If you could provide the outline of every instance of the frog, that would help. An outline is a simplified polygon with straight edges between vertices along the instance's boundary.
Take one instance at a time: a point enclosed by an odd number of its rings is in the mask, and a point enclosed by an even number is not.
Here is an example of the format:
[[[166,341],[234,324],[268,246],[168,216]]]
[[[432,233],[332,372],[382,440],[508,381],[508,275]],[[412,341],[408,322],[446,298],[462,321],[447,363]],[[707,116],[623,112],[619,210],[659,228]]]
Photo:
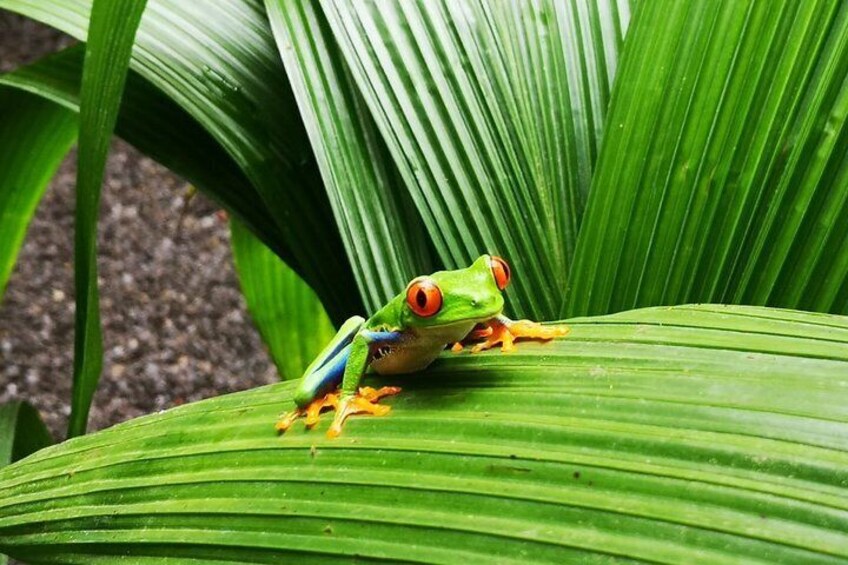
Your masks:
[[[423,371],[447,349],[460,354],[468,344],[472,354],[500,345],[502,353],[513,351],[516,340],[522,338],[545,340],[566,336],[570,331],[567,325],[545,325],[528,320],[512,320],[504,315],[504,292],[511,280],[511,271],[507,261],[498,256],[483,254],[466,268],[440,271],[412,279],[403,291],[367,319],[357,315],[344,322],[330,342],[308,366],[293,396],[294,408],[280,416],[275,426],[278,433],[285,433],[299,418],[304,418],[306,428],[310,429],[319,423],[321,412],[335,409],[335,417],[327,432],[329,439],[338,437],[349,417],[358,414],[385,416],[391,411],[391,406],[378,403],[383,398],[401,393],[399,386],[384,386],[378,389],[359,385],[369,370],[380,375],[396,375]]]

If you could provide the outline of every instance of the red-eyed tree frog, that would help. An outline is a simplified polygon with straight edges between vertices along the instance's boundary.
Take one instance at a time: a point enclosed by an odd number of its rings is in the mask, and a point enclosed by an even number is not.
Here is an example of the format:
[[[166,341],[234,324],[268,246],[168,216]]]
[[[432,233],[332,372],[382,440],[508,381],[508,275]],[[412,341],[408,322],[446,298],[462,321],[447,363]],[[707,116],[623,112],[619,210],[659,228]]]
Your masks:
[[[501,343],[502,352],[511,351],[516,338],[550,339],[567,335],[568,326],[546,326],[526,320],[514,321],[502,315],[504,303],[502,292],[510,282],[510,268],[504,260],[495,256],[483,255],[465,269],[438,272],[413,279],[402,292],[367,320],[357,316],[346,321],[328,345],[308,367],[294,396],[295,409],[283,415],[276,424],[277,431],[287,431],[298,417],[304,416],[307,429],[317,424],[322,409],[331,408],[336,410],[335,418],[327,434],[330,438],[338,437],[347,418],[354,414],[386,415],[391,408],[377,403],[380,398],[400,392],[398,387],[386,386],[376,390],[370,387],[359,387],[361,379],[369,367],[381,375],[415,372],[427,368],[450,344],[455,352],[461,352],[465,341],[479,341],[470,350],[474,353]]]

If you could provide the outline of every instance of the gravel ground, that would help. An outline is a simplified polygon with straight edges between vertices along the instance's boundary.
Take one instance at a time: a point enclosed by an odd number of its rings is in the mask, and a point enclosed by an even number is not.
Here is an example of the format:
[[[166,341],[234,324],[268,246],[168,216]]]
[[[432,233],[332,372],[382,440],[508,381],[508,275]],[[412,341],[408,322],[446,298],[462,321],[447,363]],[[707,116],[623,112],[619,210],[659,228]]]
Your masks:
[[[214,204],[199,195],[186,202],[187,183],[120,140],[112,145],[103,192],[99,231],[99,267],[105,355],[103,375],[92,408],[89,429],[100,429],[124,420],[186,402],[265,384],[276,380],[276,373],[245,309],[232,264],[227,227]],[[73,317],[72,217],[75,155],[72,151],[52,183],[32,223],[0,309],[0,403],[22,398],[36,405],[56,439],[65,437],[72,375]],[[28,20],[0,11],[0,70],[6,71],[70,43],[70,39]]]

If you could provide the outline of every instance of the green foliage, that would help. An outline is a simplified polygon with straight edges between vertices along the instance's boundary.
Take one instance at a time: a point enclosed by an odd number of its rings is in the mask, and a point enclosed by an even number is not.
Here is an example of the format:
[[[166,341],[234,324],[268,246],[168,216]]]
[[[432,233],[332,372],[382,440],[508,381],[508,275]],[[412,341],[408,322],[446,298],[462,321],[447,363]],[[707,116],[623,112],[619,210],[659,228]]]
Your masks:
[[[0,86],[0,300],[10,276],[27,228],[37,205],[49,182],[76,137],[76,122],[72,113],[29,95]]]
[[[37,410],[27,403],[23,402],[14,402],[0,405],[0,468],[24,457],[54,442],[39,416]],[[6,555],[0,554],[0,565],[5,565],[8,561]]]
[[[415,276],[433,271],[433,262],[429,255],[427,235],[384,144],[340,54],[321,10],[313,0],[267,0],[265,4],[284,65],[308,133],[334,212],[337,228],[341,232],[367,311],[373,313],[391,298]]]
[[[183,563],[274,563],[299,558],[331,561],[340,557],[424,561],[551,562],[604,560],[613,557],[665,562],[834,562],[848,558],[848,428],[844,384],[848,368],[848,318],[751,307],[700,306],[650,309],[571,321],[572,336],[545,344],[525,344],[513,353],[447,354],[424,377],[408,379],[388,418],[354,418],[337,441],[325,438],[328,416],[312,432],[298,426],[278,438],[272,423],[298,383],[289,382],[208,400],[139,419],[47,449],[0,472],[0,550],[31,561],[109,563],[121,557],[137,564],[169,559]]]
[[[743,2],[647,3],[637,11],[610,112],[610,121],[576,254],[568,315],[605,313],[641,306],[701,301],[760,304],[848,313],[848,88],[848,3],[837,1],[810,2]]]
[[[179,106],[135,72],[130,70],[115,131],[118,135],[145,153],[176,172],[225,207],[279,255],[287,257],[280,243],[282,238],[267,209],[257,204],[260,198],[240,168],[207,131]],[[0,76],[0,83],[41,96],[75,112],[79,112],[79,91],[85,46],[78,45],[42,59],[33,64]]]
[[[280,375],[284,379],[299,378],[308,365],[331,339],[335,333],[335,329],[315,293],[297,275],[246,228],[236,221],[231,221],[232,249],[241,287],[249,310],[268,348]]]
[[[593,1],[586,14],[570,2],[499,3],[474,0],[459,2],[387,2],[346,0],[321,2],[340,49],[415,202],[444,265],[463,268],[483,252],[502,255],[512,261],[517,276],[508,300],[513,312],[547,320],[558,317],[585,199],[599,142],[608,93],[629,10],[612,0]]]
[[[632,20],[627,1],[555,2],[316,0],[152,0],[138,31],[116,131],[217,198],[245,227],[234,227],[235,256],[250,309],[283,375],[296,375],[331,331],[317,300],[292,273],[311,284],[333,321],[374,310],[413,276],[439,266],[464,266],[481,252],[502,254],[514,265],[514,285],[507,291],[511,312],[541,319],[695,301],[739,302],[848,313],[848,128],[848,4],[837,2],[640,2]],[[602,561],[617,557],[669,562],[826,561],[846,560],[848,319],[832,315],[749,307],[690,306],[642,310],[572,320],[573,335],[549,344],[523,344],[515,354],[446,355],[426,374],[406,380],[389,418],[355,418],[336,442],[298,427],[279,439],[272,430],[276,414],[289,407],[294,382],[216,399],[151,416],[52,448],[0,471],[0,549],[37,562],[216,562],[369,557],[396,560]],[[66,111],[6,87],[14,86],[75,111],[95,103],[78,78],[93,76],[78,47],[1,78],[3,95],[27,101],[37,128]],[[91,0],[0,0],[0,7],[22,12],[83,38],[87,32]],[[11,250],[0,258],[10,264],[47,177],[35,175],[16,188],[24,201]],[[59,145],[48,157],[0,158],[0,180],[59,161]],[[43,142],[12,120],[0,127],[17,128],[34,148]],[[93,256],[88,245],[81,274],[92,275]],[[94,129],[101,150],[113,127]],[[90,235],[96,206],[83,212]]]
[[[82,75],[78,161],[75,215],[75,286],[76,290],[74,380],[68,433],[69,437],[85,433],[90,405],[102,368],[102,339],[100,323],[97,266],[97,221],[99,213],[100,193],[110,140],[116,123],[135,33],[147,0],[128,0],[119,4],[106,0],[96,0],[93,6],[86,50],[86,61]]]
[[[52,437],[34,407],[27,402],[11,402],[0,406],[0,467],[19,460],[53,443]]]
[[[334,224],[331,208],[302,122],[261,3],[252,0],[199,2],[176,0],[158,0],[150,4],[138,31],[130,67],[162,92],[206,130],[241,169],[260,198],[251,200],[252,207],[266,209],[278,228],[280,240],[274,250],[283,249],[288,263],[315,289],[336,323],[362,310],[362,299],[349,289],[357,287],[337,229],[327,229]],[[0,0],[0,7],[40,20],[82,40],[86,37],[91,0],[60,0],[34,3],[26,0]],[[315,261],[316,257],[331,257],[335,260]]]

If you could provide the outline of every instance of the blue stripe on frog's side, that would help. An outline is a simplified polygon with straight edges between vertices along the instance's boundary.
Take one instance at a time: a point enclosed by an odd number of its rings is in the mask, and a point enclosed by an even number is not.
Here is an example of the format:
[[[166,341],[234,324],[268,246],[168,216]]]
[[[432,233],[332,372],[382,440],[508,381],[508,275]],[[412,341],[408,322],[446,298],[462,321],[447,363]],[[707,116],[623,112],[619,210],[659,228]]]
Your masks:
[[[335,360],[345,347],[352,343],[352,340],[362,327],[365,319],[359,316],[353,316],[344,323],[333,338],[321,352],[306,369],[303,376],[305,378],[313,373],[318,372],[325,365]]]
[[[333,391],[342,381],[346,365],[351,353],[353,346],[352,342],[358,328],[351,324],[348,330],[339,333],[314,363],[307,369],[302,382],[295,394],[294,401],[301,409],[307,406],[314,400],[322,397],[326,394]],[[370,331],[359,332],[371,348],[378,347],[382,344],[390,344],[398,342],[402,334],[398,332]]]
[[[375,345],[386,344],[393,344],[398,342],[403,336],[402,332],[379,331],[363,331],[362,334],[369,344]]]
[[[342,380],[346,364],[352,349],[353,344],[349,343],[331,357],[327,358],[321,367],[313,372],[304,375],[303,380],[295,394],[294,400],[298,407],[304,408],[317,398],[319,398],[332,391],[339,385]]]

